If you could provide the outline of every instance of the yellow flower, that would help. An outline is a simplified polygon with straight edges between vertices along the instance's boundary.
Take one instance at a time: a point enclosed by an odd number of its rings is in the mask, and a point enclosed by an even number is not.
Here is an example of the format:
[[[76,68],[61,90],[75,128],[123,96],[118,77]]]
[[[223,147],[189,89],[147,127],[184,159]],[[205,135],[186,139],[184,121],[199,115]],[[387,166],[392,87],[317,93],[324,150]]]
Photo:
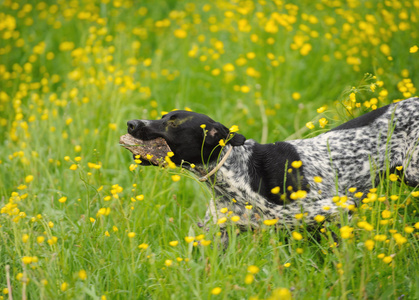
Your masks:
[[[201,243],[201,245],[206,246],[210,245],[211,243],[211,241],[209,240],[202,240]]]
[[[226,72],[230,72],[235,70],[235,68],[233,64],[229,63],[223,66],[223,70]]]
[[[165,266],[170,267],[173,263],[173,261],[171,260],[165,260],[165,264],[164,262]]]
[[[238,132],[239,131],[239,127],[236,125],[232,125],[234,126],[231,126],[229,130],[231,133]]]
[[[390,218],[392,213],[391,212],[387,210],[383,210],[381,213],[382,217],[386,219],[386,218]]]
[[[295,192],[293,192],[290,196],[290,198],[293,200],[302,199],[306,198],[307,194],[307,192],[303,190],[299,190]]]
[[[177,29],[175,30],[174,31],[174,36],[180,39],[183,39],[187,37],[187,32],[185,30],[181,29]]]
[[[416,53],[419,49],[419,47],[417,45],[415,45],[413,46],[409,49],[410,54],[411,53]]]
[[[22,258],[22,262],[25,264],[29,264],[32,263],[32,257],[25,256]]]
[[[64,292],[68,289],[68,283],[64,282],[60,285],[60,288],[63,293]]]
[[[53,228],[54,224],[51,220],[50,222],[49,220],[48,225],[50,228]]]
[[[75,171],[73,170],[77,170],[78,167],[77,164],[72,164],[69,169]]]
[[[145,243],[143,243],[138,246],[139,249],[143,249],[143,250],[147,249],[149,245]]]
[[[44,242],[45,238],[44,236],[38,236],[36,239],[36,240],[38,244],[42,244]]]
[[[352,228],[348,226],[342,226],[344,227],[340,228],[341,237],[345,239],[347,239],[353,237],[353,228]]]
[[[270,226],[276,224],[278,221],[278,219],[267,219],[269,220],[264,220],[264,221],[263,223],[268,226]]]
[[[409,234],[413,232],[414,230],[414,228],[409,226],[408,226],[404,228],[404,231]]]
[[[33,175],[29,175],[25,177],[25,182],[28,183],[32,182],[34,178],[34,176]]]
[[[253,283],[254,279],[254,275],[250,274],[248,274],[246,275],[244,280],[245,284],[249,285],[249,284]]]
[[[136,235],[136,233],[134,232],[129,232],[128,235],[129,238],[134,238]]]
[[[388,238],[387,237],[386,235],[375,235],[374,238],[374,240],[383,242],[384,241]]]
[[[176,182],[180,180],[182,178],[178,175],[172,175],[171,177],[172,181]]]
[[[390,174],[389,177],[390,181],[394,181],[393,182],[398,180],[398,175],[394,174]]]
[[[363,195],[363,193],[362,192],[358,192],[353,195],[357,198],[361,198]]]
[[[291,164],[292,167],[296,169],[300,168],[302,165],[303,164],[302,161],[293,161]]]
[[[292,300],[292,295],[290,290],[286,288],[277,288],[279,289],[275,289],[272,294],[272,299],[287,300]]]
[[[306,43],[301,47],[300,52],[300,54],[304,56],[308,55],[308,54],[312,49],[312,45],[307,43]]]
[[[227,218],[225,217],[221,217],[223,218],[218,219],[217,224],[222,224],[226,222],[227,220]]]
[[[258,267],[254,265],[250,265],[247,270],[248,272],[252,274],[256,274],[260,271],[259,267]]]
[[[307,122],[305,125],[309,130],[310,128],[310,130],[315,128],[315,124],[314,126],[313,122],[309,121],[311,122]]]
[[[356,187],[352,187],[347,190],[351,193],[353,193],[358,189]]]
[[[387,264],[391,263],[393,259],[392,258],[391,256],[387,256],[383,258],[383,262]]]
[[[179,242],[177,241],[171,241],[170,240],[169,245],[173,247],[177,246]]]
[[[87,274],[85,270],[80,270],[78,273],[78,275],[81,280],[86,280],[87,278]]]
[[[370,252],[374,247],[375,242],[372,240],[367,240],[364,242],[364,245]]]
[[[226,207],[223,208],[222,209],[221,207],[220,212],[224,214],[228,212],[228,208]]]
[[[296,240],[298,241],[303,239],[303,237],[299,232],[293,231],[292,233],[292,237]]]
[[[66,125],[70,125],[68,124],[72,123],[73,119],[71,118],[67,118],[66,121]]]
[[[190,243],[194,241],[196,239],[194,237],[188,236],[184,238],[187,243]]]
[[[240,91],[244,93],[248,93],[250,90],[251,89],[247,86],[245,85],[240,87]]]
[[[219,141],[219,145],[222,147],[224,147],[226,145],[224,139],[222,139]]]
[[[201,124],[200,127],[204,129],[206,128],[206,124]]]
[[[65,203],[67,201],[67,197],[64,196],[60,198],[57,200],[61,203]]]
[[[325,217],[321,215],[316,215],[314,218],[315,221],[319,222],[319,223],[324,221],[325,219]]]
[[[285,267],[287,268],[291,266],[291,263],[285,263],[284,266]]]
[[[412,192],[411,195],[414,197],[419,197],[419,191],[414,191],[416,192]]]
[[[322,118],[319,120],[319,124],[321,128],[324,128],[328,123],[327,119],[326,118]]]
[[[298,220],[301,220],[303,218],[304,214],[302,213],[300,213],[293,216]]]
[[[317,109],[317,113],[322,113],[326,110],[327,106],[325,105],[323,105],[323,106]]]
[[[58,239],[57,237],[53,236],[52,235],[51,239],[48,239],[47,242],[49,245],[53,245],[57,243]]]
[[[250,210],[254,207],[251,205],[246,205],[245,208],[249,210]]]
[[[393,237],[398,245],[400,246],[407,242],[407,239],[404,237],[399,233],[395,233],[393,236]]]
[[[295,93],[291,93],[293,94],[291,95],[293,100],[297,100],[296,101],[300,99],[301,98],[301,94],[297,92],[293,92]]]
[[[240,217],[235,215],[236,216],[232,216],[231,219],[233,222],[238,222],[240,219]],[[419,227],[419,223],[418,221],[418,225]]]
[[[356,102],[356,94],[352,92],[349,97],[351,102]]]
[[[222,290],[220,287],[215,287],[217,288],[213,288],[211,291],[211,294],[216,295],[220,294]]]
[[[27,234],[23,234],[22,238],[22,242],[25,243],[29,240],[29,235]]]
[[[318,176],[316,176],[313,178],[314,182],[319,183],[321,183],[323,181],[322,177]]]
[[[273,194],[278,194],[280,191],[280,187],[278,186],[273,188],[272,187],[271,192]]]

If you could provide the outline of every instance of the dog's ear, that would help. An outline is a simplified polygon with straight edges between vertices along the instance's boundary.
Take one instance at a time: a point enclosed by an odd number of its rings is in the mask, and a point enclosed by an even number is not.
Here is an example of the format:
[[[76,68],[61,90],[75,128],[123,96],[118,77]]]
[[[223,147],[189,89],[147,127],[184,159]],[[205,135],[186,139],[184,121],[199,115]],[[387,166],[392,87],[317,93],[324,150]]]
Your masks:
[[[236,133],[232,133],[233,137],[227,142],[233,146],[239,146],[243,145],[246,140],[246,139],[243,135]]]
[[[214,147],[218,145],[220,141],[220,140],[225,139],[224,140],[228,139],[228,143],[232,145],[233,146],[238,146],[243,145],[246,139],[243,135],[236,133],[230,133],[234,136],[230,138],[229,137],[229,133],[230,135],[229,129],[220,123],[216,122],[213,123],[207,126],[207,130],[206,134],[205,141],[206,144]]]

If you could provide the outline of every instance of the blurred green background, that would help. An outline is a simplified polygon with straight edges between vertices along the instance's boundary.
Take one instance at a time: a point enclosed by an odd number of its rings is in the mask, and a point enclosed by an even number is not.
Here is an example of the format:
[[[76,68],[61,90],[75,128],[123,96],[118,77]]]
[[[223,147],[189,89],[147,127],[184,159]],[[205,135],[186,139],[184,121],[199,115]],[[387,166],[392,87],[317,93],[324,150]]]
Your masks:
[[[191,234],[191,228],[203,215],[210,196],[201,186],[186,178],[174,183],[166,171],[132,166],[131,155],[118,145],[118,137],[126,132],[126,121],[133,119],[154,119],[173,109],[189,109],[206,114],[229,127],[235,124],[246,137],[265,142],[312,136],[370,110],[417,94],[419,59],[419,1],[328,1],[123,1],[119,0],[25,1],[3,0],[0,5],[0,254],[0,288],[6,288],[5,265],[11,265],[12,282],[19,297],[27,290],[36,298],[67,297],[96,297],[167,298],[181,296],[209,298],[218,292],[212,289],[225,284],[220,295],[236,298],[258,295],[263,298],[283,292],[286,298],[296,284],[293,278],[305,276],[313,293],[321,297],[336,296],[346,292],[345,285],[349,284],[360,298],[376,297],[374,285],[367,293],[363,282],[342,277],[331,261],[317,257],[320,248],[305,253],[321,265],[322,260],[332,279],[340,282],[328,295],[323,285],[313,280],[310,267],[304,275],[298,269],[284,277],[273,275],[282,261],[271,265],[263,253],[271,251],[269,237],[259,244],[262,249],[244,248],[244,260],[232,260],[212,273],[208,268],[209,250],[214,264],[218,263],[217,246],[195,254],[188,245],[174,253],[167,243]],[[175,261],[177,257],[197,260],[189,269],[196,273],[196,282],[182,270],[172,283],[151,278],[176,276],[159,272],[167,259]],[[244,278],[232,279],[233,274],[247,271],[245,265],[253,265],[252,257],[256,257],[260,267],[267,265],[259,285],[241,287]],[[399,295],[395,283],[388,295]],[[23,257],[37,257],[34,261],[22,263]],[[296,295],[302,298],[307,291],[297,289]],[[149,263],[150,256],[159,264],[159,268]],[[25,282],[19,274],[31,277],[31,282]],[[127,237],[126,232],[136,232],[136,237]],[[271,290],[281,286],[285,288],[272,294]],[[251,232],[242,238],[252,241]],[[87,271],[87,281],[80,272]],[[145,250],[142,244],[152,245]],[[376,268],[371,264],[368,272]]]

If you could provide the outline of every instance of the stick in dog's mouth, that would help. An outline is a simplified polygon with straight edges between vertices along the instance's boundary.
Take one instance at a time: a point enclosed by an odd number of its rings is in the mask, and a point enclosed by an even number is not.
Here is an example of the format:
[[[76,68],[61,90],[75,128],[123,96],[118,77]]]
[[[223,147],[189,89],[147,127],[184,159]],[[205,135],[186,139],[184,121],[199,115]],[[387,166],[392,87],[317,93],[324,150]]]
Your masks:
[[[147,159],[151,163],[155,165],[161,165],[165,164],[164,158],[166,157],[168,152],[172,152],[170,148],[164,139],[160,137],[155,139],[146,141],[138,139],[129,134],[121,135],[119,142],[121,146],[127,149],[135,155],[140,155],[140,159],[144,160]],[[146,158],[148,154],[149,158]]]

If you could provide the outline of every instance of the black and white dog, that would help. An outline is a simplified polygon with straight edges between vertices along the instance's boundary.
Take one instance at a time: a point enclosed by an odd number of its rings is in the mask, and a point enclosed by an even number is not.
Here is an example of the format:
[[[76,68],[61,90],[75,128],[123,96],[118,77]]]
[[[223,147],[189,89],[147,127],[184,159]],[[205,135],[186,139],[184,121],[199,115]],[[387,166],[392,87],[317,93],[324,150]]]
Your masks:
[[[163,137],[175,155],[171,159],[176,165],[185,167],[198,175],[208,179],[207,183],[214,186],[216,194],[215,199],[211,200],[206,216],[207,222],[212,218],[215,223],[219,217],[228,216],[219,211],[223,208],[227,208],[240,218],[238,225],[256,227],[264,220],[277,219],[279,224],[293,227],[301,222],[301,215],[307,224],[314,224],[317,220],[336,214],[341,210],[353,210],[386,170],[403,169],[405,183],[416,187],[419,183],[419,150],[417,146],[419,137],[419,98],[411,98],[381,108],[354,119],[314,138],[266,144],[260,144],[253,140],[247,140],[243,135],[230,132],[228,128],[205,115],[186,111],[173,111],[165,115],[159,120],[132,120],[128,122],[128,132],[137,139],[148,140]]]

